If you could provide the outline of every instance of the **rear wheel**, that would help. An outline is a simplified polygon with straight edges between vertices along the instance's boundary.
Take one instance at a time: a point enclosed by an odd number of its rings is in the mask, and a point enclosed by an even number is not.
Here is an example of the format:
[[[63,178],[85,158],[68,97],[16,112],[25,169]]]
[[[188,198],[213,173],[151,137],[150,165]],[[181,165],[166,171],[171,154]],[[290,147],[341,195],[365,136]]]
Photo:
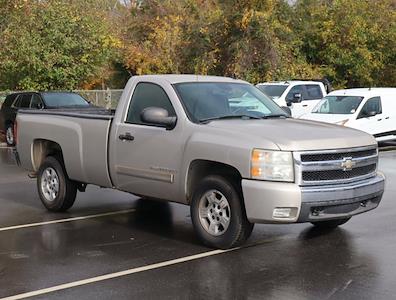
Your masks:
[[[58,212],[62,212],[68,210],[74,203],[77,192],[77,184],[72,181],[68,178],[64,168],[60,161],[54,157],[47,157],[40,167],[37,177],[37,186],[40,198],[43,204],[49,211]]]
[[[12,125],[11,123],[6,125],[6,142],[8,146],[14,146],[15,144],[15,139],[14,135],[13,124]]]
[[[195,231],[203,243],[211,247],[226,249],[239,246],[249,237],[255,224],[250,223],[247,219],[243,203],[242,193],[228,180],[220,176],[213,175],[203,179],[194,193],[191,205],[191,216]]]
[[[333,228],[335,228],[346,223],[347,222],[352,218],[350,217],[347,218],[339,219],[323,221],[313,222],[311,222],[315,227],[328,229]]]

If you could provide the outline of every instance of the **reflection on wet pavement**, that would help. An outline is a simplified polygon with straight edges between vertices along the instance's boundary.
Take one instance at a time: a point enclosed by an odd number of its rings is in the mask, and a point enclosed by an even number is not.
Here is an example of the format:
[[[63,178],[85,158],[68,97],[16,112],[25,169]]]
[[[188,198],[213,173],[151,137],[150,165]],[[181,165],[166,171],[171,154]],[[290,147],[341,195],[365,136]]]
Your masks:
[[[395,277],[396,271],[394,230],[396,226],[395,188],[392,184],[396,177],[396,152],[385,152],[381,154],[380,169],[386,174],[388,182],[383,201],[375,211],[356,217],[340,228],[332,231],[320,231],[307,224],[285,225],[257,225],[246,247],[232,252],[101,282],[44,295],[35,299],[158,299],[371,299],[393,299],[396,292]],[[68,213],[55,214],[45,211],[37,197],[36,182],[28,178],[25,172],[14,165],[11,149],[0,148],[0,227],[86,215],[134,208],[134,212],[79,221],[0,232],[0,298],[65,283],[205,252],[212,250],[202,246],[195,237],[189,216],[189,208],[182,205],[145,199],[139,199],[131,195],[113,190],[88,187],[87,192],[79,194],[75,205]]]

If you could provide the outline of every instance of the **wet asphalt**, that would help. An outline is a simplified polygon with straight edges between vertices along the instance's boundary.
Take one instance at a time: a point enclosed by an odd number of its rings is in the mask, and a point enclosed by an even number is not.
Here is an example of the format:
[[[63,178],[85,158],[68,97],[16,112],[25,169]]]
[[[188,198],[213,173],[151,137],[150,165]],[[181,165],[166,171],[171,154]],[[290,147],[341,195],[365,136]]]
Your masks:
[[[190,219],[188,206],[144,200],[129,194],[90,186],[85,193],[79,193],[75,205],[67,213],[57,214],[47,212],[41,204],[36,191],[36,183],[14,164],[10,149],[0,146],[0,300],[5,297],[48,288],[76,281],[76,286],[35,296],[31,299],[396,299],[396,293],[396,185],[396,152],[387,146],[386,152],[380,152],[380,169],[387,177],[386,191],[379,208],[368,213],[354,217],[350,222],[333,231],[317,231],[309,224],[279,225],[256,225],[251,237],[243,248],[229,252],[210,254],[212,250],[201,245],[195,236]],[[82,285],[79,281],[146,266],[140,272]],[[192,256],[201,253],[210,253],[206,257],[159,267],[154,264]],[[89,218],[56,223],[50,221],[89,216]],[[41,222],[51,222],[45,225],[32,225],[24,228],[10,227]]]

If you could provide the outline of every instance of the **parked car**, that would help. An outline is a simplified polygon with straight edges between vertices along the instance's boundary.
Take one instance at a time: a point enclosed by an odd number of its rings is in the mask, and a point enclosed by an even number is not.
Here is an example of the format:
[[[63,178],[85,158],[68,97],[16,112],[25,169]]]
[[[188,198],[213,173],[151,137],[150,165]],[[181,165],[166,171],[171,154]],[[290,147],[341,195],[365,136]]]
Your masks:
[[[327,89],[329,89],[328,83],[319,81],[281,81],[277,82],[267,82],[258,84],[257,87],[280,106],[288,106],[292,112],[292,116],[297,118],[306,113],[310,112],[327,93]]]
[[[7,96],[0,110],[0,131],[5,135],[7,144],[12,147],[15,143],[14,130],[14,125],[17,112],[20,109],[40,109],[69,108],[76,108],[91,107],[90,103],[78,94],[69,92],[23,92],[19,93],[14,93]]]
[[[65,211],[73,205],[78,191],[84,191],[87,184],[116,189],[142,196],[177,202],[190,205],[192,222],[197,234],[204,243],[212,247],[228,248],[240,245],[250,236],[254,223],[287,223],[310,222],[319,227],[335,227],[348,221],[352,216],[372,210],[379,205],[384,189],[384,176],[377,171],[378,153],[376,140],[367,133],[339,126],[291,118],[275,103],[253,86],[243,81],[220,77],[181,75],[152,75],[132,77],[125,88],[115,113],[103,112],[55,110],[20,110],[17,117],[17,162],[37,178],[38,194],[45,207],[51,211]]]
[[[396,88],[367,88],[363,89],[348,89],[335,91],[326,96],[313,110],[311,113],[306,114],[301,118],[342,125],[364,131],[373,135],[379,142],[392,140],[396,140]]]

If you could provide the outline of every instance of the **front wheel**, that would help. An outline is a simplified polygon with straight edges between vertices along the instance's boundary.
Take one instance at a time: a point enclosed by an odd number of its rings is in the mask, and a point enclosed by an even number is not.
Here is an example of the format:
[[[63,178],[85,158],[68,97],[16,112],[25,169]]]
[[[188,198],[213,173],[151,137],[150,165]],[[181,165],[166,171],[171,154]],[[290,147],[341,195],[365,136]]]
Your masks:
[[[332,220],[323,221],[311,222],[315,227],[327,229],[335,228],[346,223],[347,222],[352,218],[350,217],[345,218]]]
[[[15,144],[15,139],[13,125],[11,124],[7,124],[6,127],[6,142],[8,146],[14,146]]]
[[[58,212],[62,212],[68,210],[74,203],[77,192],[77,185],[72,181],[68,177],[63,166],[59,160],[54,157],[47,157],[40,167],[37,176],[37,186],[40,198],[43,204],[49,211]]]
[[[247,219],[243,203],[242,193],[228,180],[220,176],[213,175],[203,179],[194,193],[191,205],[191,216],[195,231],[203,243],[211,247],[227,249],[239,246],[249,237],[255,224],[250,223]]]

